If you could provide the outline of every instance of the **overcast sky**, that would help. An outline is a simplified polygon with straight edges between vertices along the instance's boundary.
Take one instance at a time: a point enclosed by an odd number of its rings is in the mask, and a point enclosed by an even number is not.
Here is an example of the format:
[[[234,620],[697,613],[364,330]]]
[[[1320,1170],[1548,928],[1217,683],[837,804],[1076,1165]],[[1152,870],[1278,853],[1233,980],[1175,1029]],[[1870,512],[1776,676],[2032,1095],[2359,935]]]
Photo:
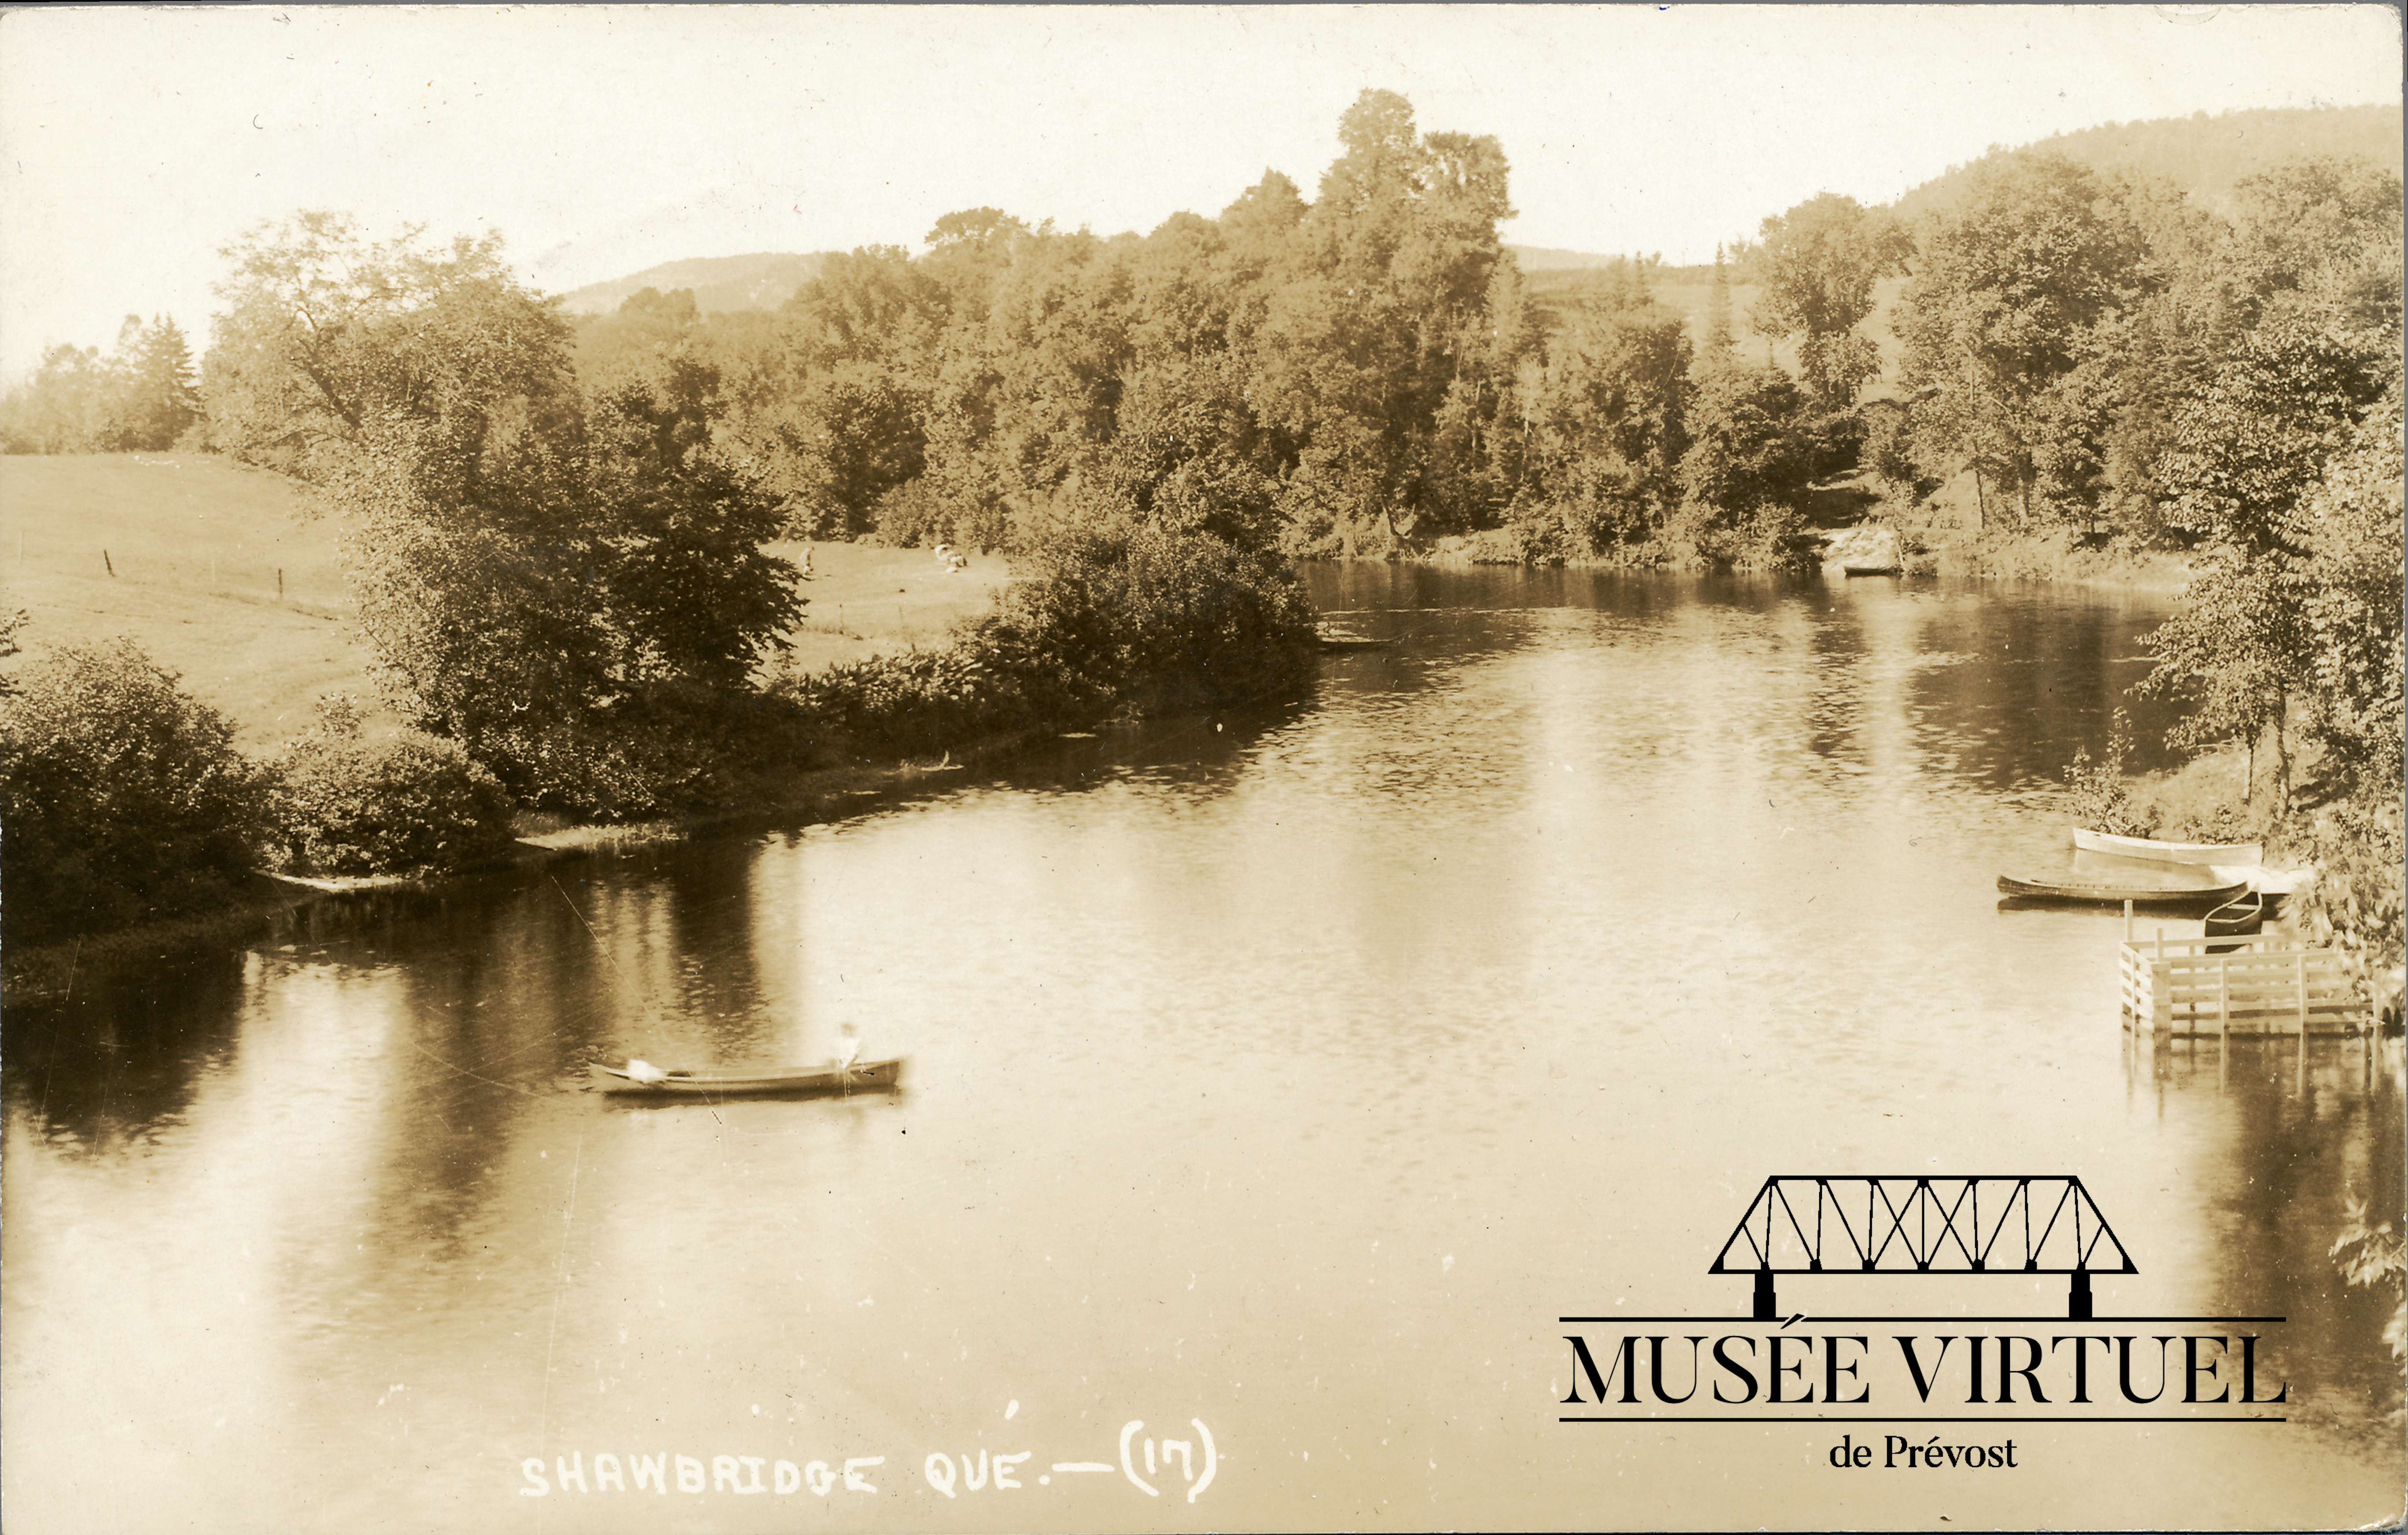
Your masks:
[[[1335,152],[1337,118],[1366,86],[1408,95],[1423,129],[1495,134],[1512,162],[1515,243],[1695,260],[1819,190],[1879,203],[1985,150],[2100,122],[2243,108],[2399,101],[2400,24],[2387,7],[1017,7],[37,8],[0,16],[0,371],[20,376],[51,341],[107,346],[123,313],[171,311],[202,347],[222,245],[249,226],[307,206],[351,209],[380,231],[408,220],[442,235],[495,228],[536,286],[558,292],[682,257],[917,243],[939,214],[979,205],[1105,234],[1152,228],[1177,209],[1215,213],[1271,166],[1312,192]]]

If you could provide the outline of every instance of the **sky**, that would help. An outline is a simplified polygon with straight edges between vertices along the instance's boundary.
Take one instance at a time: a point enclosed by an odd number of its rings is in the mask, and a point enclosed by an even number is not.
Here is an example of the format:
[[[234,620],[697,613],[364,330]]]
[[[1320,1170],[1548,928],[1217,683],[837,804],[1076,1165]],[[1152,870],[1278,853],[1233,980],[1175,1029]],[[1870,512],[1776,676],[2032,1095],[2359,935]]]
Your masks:
[[[1150,230],[1179,209],[1214,214],[1272,168],[1312,194],[1337,151],[1338,118],[1364,88],[1394,89],[1412,102],[1420,128],[1496,135],[1512,165],[1512,243],[1697,261],[1819,191],[1878,204],[1986,150],[2105,122],[2246,108],[2399,102],[2403,57],[2398,15],[2387,7],[1559,6],[1446,7],[319,7],[21,8],[0,14],[0,378],[22,379],[50,342],[108,347],[126,313],[172,313],[201,349],[228,241],[304,207],[350,210],[380,234],[421,222],[436,237],[499,230],[522,276],[556,293],[685,257],[919,244],[940,214],[979,205],[1102,234]]]

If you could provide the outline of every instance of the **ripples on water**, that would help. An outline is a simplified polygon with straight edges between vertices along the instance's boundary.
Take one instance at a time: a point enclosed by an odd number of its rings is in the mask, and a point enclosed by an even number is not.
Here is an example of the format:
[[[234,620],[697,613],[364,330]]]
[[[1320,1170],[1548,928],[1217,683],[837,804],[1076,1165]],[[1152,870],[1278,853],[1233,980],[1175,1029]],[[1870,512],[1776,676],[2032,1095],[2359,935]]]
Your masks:
[[[2052,789],[2137,676],[2153,602],[2019,587],[1378,568],[1315,571],[1323,606],[1392,648],[1334,656],[1311,698],[1257,712],[1099,732],[824,825],[305,911],[275,943],[81,979],[71,1002],[7,1020],[6,1303],[11,1528],[452,1528],[710,1526],[720,1513],[516,1497],[521,1457],[607,1449],[817,1458],[884,1453],[882,1528],[1189,1524],[1121,1485],[946,1505],[917,1476],[931,1448],[1109,1461],[1120,1423],[1208,1421],[1226,1458],[1210,1496],[1224,1525],[1766,1522],[1776,1468],[1696,1482],[1707,1440],[1606,1441],[1557,1427],[1563,1313],[1743,1310],[1742,1284],[1704,1267],[1768,1172],[2053,1171],[2081,1175],[2143,1270],[2099,1289],[2102,1313],[2287,1313],[2298,1424],[2139,1440],[2103,1427],[2043,1433],[2042,1467],[1975,1513],[1996,1522],[2321,1521],[2394,1503],[2401,1474],[2378,1299],[2342,1289],[2325,1255],[2347,1188],[2400,1207],[2398,1063],[2325,1042],[2128,1054],[2116,1024],[2113,917],[1998,909],[1994,875],[2066,861]],[[818,1058],[848,1017],[911,1072],[897,1098],[621,1110],[580,1090],[585,1062],[630,1054],[689,1067]],[[2048,1316],[2062,1295],[2001,1278],[1948,1300]],[[1830,1517],[1928,1522],[1877,1499]]]

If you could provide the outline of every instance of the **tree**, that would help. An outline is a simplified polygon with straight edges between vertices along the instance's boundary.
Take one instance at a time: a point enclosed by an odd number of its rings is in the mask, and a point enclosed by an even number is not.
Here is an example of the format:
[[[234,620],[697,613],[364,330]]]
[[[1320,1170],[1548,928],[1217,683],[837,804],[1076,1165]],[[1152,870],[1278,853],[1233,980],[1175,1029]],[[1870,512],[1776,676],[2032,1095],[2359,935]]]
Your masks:
[[[1924,228],[1913,276],[1900,298],[1895,324],[1906,350],[1901,380],[1916,402],[1917,435],[1933,451],[1970,464],[1982,476],[2018,493],[2024,518],[2029,520],[2043,427],[2037,411],[2043,394],[2081,360],[2084,335],[2121,303],[2137,274],[2141,249],[2136,232],[2103,205],[2099,185],[2089,170],[2057,154],[2025,154],[1981,165],[1964,204]]]
[[[764,551],[785,523],[781,503],[755,476],[712,445],[708,406],[717,377],[702,364],[679,363],[656,390],[631,383],[595,402],[589,416],[590,438],[578,479],[578,494],[597,510],[607,556],[600,563],[603,609],[616,639],[612,676],[621,684],[677,683],[730,694],[745,689],[755,667],[784,643],[782,635],[801,619],[793,565]]]
[[[222,251],[233,271],[216,289],[226,306],[216,318],[201,380],[217,444],[236,456],[316,480],[380,417],[431,422],[482,449],[519,434],[558,435],[575,420],[575,379],[566,344],[570,330],[552,304],[520,284],[502,262],[500,236],[458,237],[448,247],[425,248],[421,225],[374,242],[350,214],[310,210],[258,226]]]
[[[1514,372],[1493,346],[1502,251],[1495,225],[1511,215],[1506,159],[1493,138],[1448,133],[1416,137],[1411,105],[1391,92],[1366,91],[1340,119],[1341,154],[1324,176],[1318,198],[1287,244],[1256,338],[1259,362],[1254,395],[1262,419],[1297,443],[1297,460],[1282,500],[1292,550],[1332,550],[1480,525],[1498,510],[1494,481],[1478,467]]]
[[[231,723],[181,690],[178,675],[156,665],[130,640],[120,638],[94,645],[61,645],[22,669],[16,693],[0,702],[0,934],[10,946],[114,928],[226,900],[249,873],[259,826],[262,775],[234,746]]]
[[[796,293],[777,313],[771,333],[743,355],[714,343],[710,359],[729,381],[726,436],[759,459],[765,481],[790,498],[792,530],[812,537],[850,537],[871,530],[881,496],[924,472],[929,402],[952,299],[940,282],[896,247],[869,247],[827,258],[817,277]]]
[[[578,495],[573,466],[552,457],[480,466],[477,443],[437,423],[404,419],[379,422],[329,475],[328,498],[342,520],[346,575],[363,630],[376,653],[379,686],[408,724],[458,740],[522,799],[571,806],[590,786],[585,768],[596,704],[611,695],[613,645],[595,596],[605,558],[600,524]]]
[[[1718,364],[1727,358],[1733,344],[1731,296],[1723,244],[1718,242],[1715,249],[1704,339],[1698,352],[1700,358]]]
[[[0,400],[0,449],[12,452],[60,453],[166,450],[202,417],[189,348],[173,317],[157,317],[146,327],[137,315],[127,315],[111,353],[105,357],[95,348],[49,347],[34,378]]]
[[[632,380],[652,381],[667,366],[693,356],[701,317],[691,289],[675,290],[666,295],[649,286],[627,297],[613,314],[585,318],[576,328],[573,351],[577,379],[588,397],[604,395]]]
[[[2403,427],[2401,394],[2397,381],[2385,400],[2354,428],[2301,509],[2299,524],[2307,553],[2300,571],[2307,662],[2304,683],[2314,704],[2312,730],[2329,763],[2356,780],[2362,796],[2397,804],[2402,788],[2403,702],[2408,687],[2403,676],[2402,603]]]
[[[190,345],[171,316],[157,316],[141,331],[126,363],[118,412],[125,447],[154,452],[171,449],[204,416]]]
[[[1643,286],[1610,287],[1574,308],[1540,359],[1530,359],[1516,372],[1501,432],[1518,469],[1513,517],[1526,553],[1541,557],[1588,557],[1616,545],[1639,542],[1658,532],[1680,503],[1680,462],[1689,444],[1687,419],[1693,353],[1680,315],[1643,297]]]
[[[2377,351],[2378,337],[2344,331],[2297,312],[2278,310],[2245,337],[2233,355],[2210,372],[2175,409],[2172,446],[2156,466],[2169,524],[2256,553],[2276,549],[2299,552],[2295,509],[2316,483],[2328,456],[2360,413],[2382,394],[2387,375],[2396,376],[2397,363]]]
[[[2287,305],[2326,315],[2352,328],[2397,331],[2401,322],[2401,181],[2396,171],[2365,161],[2312,156],[2285,162],[2240,180],[2233,189],[2238,216],[2225,254],[2236,281],[2255,308]]]
[[[588,401],[575,390],[567,326],[499,265],[495,241],[463,239],[433,257],[408,240],[371,247],[338,215],[303,215],[284,227],[288,247],[261,237],[238,249],[237,308],[220,323],[222,377],[239,376],[252,440],[303,445],[342,528],[347,572],[383,688],[410,725],[457,741],[523,800],[591,813],[629,814],[667,810],[710,769],[716,718],[799,613],[792,567],[763,551],[784,519],[778,498],[710,442],[719,376],[710,365],[681,353],[685,320],[668,301],[649,302],[627,318],[666,320],[674,347],[644,356]]]
[[[0,407],[0,428],[8,452],[52,453],[95,452],[108,432],[108,407],[112,385],[108,371],[97,349],[57,343],[46,349],[34,377],[25,384],[10,390]]]
[[[2287,811],[2291,776],[2288,699],[2306,674],[2306,631],[2300,588],[2283,556],[2258,553],[2225,546],[2193,577],[2180,610],[2143,640],[2156,664],[2139,687],[2143,695],[2186,698],[2191,710],[2167,735],[2176,747],[2238,739],[2253,753],[2246,782],[2255,782],[2255,745],[2272,727],[2277,760],[2277,789]]]
[[[1805,394],[1785,372],[1736,366],[1709,370],[1699,381],[1684,420],[1690,444],[1678,467],[1683,497],[1677,530],[1701,558],[1718,562],[1764,549],[1801,521],[1803,495],[1814,474],[1814,453],[1808,433],[1811,412]]]
[[[1852,198],[1825,192],[1761,222],[1761,239],[1751,249],[1748,274],[1762,291],[1749,316],[1758,333],[1776,338],[1799,336],[1800,370],[1814,405],[1825,412],[1844,410],[1854,404],[1856,389],[1880,368],[1875,348],[1856,328],[1871,313],[1873,281],[1900,267],[1913,243],[1886,214],[1865,208]]]
[[[512,804],[496,778],[471,760],[457,742],[406,729],[390,738],[370,740],[361,727],[361,716],[348,696],[320,700],[320,723],[277,761],[269,843],[279,867],[311,874],[359,875],[466,868],[508,852],[513,843]]]

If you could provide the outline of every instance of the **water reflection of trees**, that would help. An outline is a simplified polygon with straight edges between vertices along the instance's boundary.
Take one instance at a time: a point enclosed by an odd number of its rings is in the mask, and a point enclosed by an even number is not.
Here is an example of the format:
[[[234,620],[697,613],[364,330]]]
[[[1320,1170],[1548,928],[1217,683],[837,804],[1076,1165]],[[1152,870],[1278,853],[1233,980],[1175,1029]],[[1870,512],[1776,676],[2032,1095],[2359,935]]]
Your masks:
[[[10,1006],[0,1027],[0,1071],[10,1110],[53,1147],[87,1156],[105,1157],[150,1137],[190,1111],[201,1072],[233,1048],[244,989],[245,959],[239,953],[212,952],[165,956],[144,964],[92,969],[79,975],[64,999]]]
[[[2235,1037],[2228,1053],[2212,1037],[2128,1045],[2128,1065],[2149,1083],[2158,1118],[2204,1118],[2225,1159],[2203,1169],[2201,1197],[2219,1220],[2211,1311],[2287,1317],[2272,1333],[2292,1386],[2292,1417],[2343,1426],[2368,1453],[2397,1454],[2396,1435],[2385,1424],[2402,1405],[2401,1371],[2382,1339],[2397,1299],[2388,1290],[2349,1286],[2330,1252],[2355,1197],[2375,1211],[2399,1211],[2408,1200],[2408,1173],[2401,1165],[2403,1110],[2401,1043],[2349,1036],[2314,1038]]]

